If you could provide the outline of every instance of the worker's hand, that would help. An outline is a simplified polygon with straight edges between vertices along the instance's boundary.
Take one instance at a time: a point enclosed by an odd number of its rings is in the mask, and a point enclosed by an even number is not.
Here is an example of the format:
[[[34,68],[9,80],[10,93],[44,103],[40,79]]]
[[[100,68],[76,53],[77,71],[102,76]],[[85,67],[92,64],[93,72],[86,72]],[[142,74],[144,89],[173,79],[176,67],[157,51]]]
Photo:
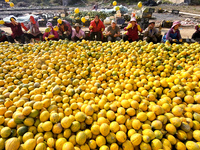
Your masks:
[[[91,29],[94,27],[92,26],[88,27]]]
[[[141,33],[142,30],[140,26],[141,25],[137,25],[138,32],[139,30]]]
[[[118,35],[119,34],[115,34],[114,37],[117,37]]]
[[[101,30],[103,33],[104,29],[104,28],[102,28]]]
[[[177,42],[177,39],[172,39],[173,42]]]
[[[83,36],[81,36],[80,39],[83,39]]]
[[[48,39],[48,37],[45,37],[46,42]]]
[[[179,42],[182,43],[182,39],[180,39]]]
[[[54,38],[54,35],[50,34],[48,37],[49,39]]]
[[[6,23],[2,20],[0,20],[0,24],[4,24]]]
[[[128,29],[132,28],[132,24],[130,22],[126,28],[127,29]]]
[[[160,32],[162,28],[160,24],[159,29]]]

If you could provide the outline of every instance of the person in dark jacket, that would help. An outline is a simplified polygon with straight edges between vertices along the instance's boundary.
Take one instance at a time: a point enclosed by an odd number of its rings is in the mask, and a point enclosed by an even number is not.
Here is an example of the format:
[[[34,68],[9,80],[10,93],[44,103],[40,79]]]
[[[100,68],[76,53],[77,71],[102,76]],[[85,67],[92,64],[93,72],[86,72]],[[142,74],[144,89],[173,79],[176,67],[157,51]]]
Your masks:
[[[112,25],[108,27],[106,33],[106,34],[108,41],[113,41],[111,42],[120,41],[121,40],[120,35],[120,28],[117,26],[115,21],[113,20],[111,24]]]
[[[57,22],[59,23],[57,25],[59,29],[58,32],[60,40],[61,39],[63,39],[68,38],[66,39],[71,40],[72,32],[72,28],[69,22],[65,20],[58,19]]]
[[[149,43],[150,42],[156,43],[160,40],[159,39],[161,40],[161,36],[160,38],[161,34],[161,28],[159,28],[159,30],[155,28],[155,22],[154,21],[150,21],[149,24],[149,25],[144,31],[144,35],[143,40],[145,40]]]
[[[102,33],[105,29],[105,27],[102,21],[100,20],[98,15],[96,15],[94,20],[92,21],[91,22],[89,27],[91,40],[95,40],[100,41],[104,38],[103,37]],[[95,37],[96,35],[96,39]]]
[[[163,36],[163,42],[166,42],[168,39],[170,42],[171,43],[182,43],[182,38],[180,32],[181,31],[177,28],[179,28],[181,24],[179,21],[174,21],[172,26],[170,30]]]
[[[138,25],[135,18],[132,18],[129,23],[127,27],[124,28],[125,32],[126,31],[125,35],[123,35],[123,40],[126,41],[128,40],[129,42],[138,41],[139,39],[138,31],[139,32],[141,33],[143,31],[140,26],[141,25]]]
[[[4,42],[7,41],[7,37],[5,31],[4,31],[0,29],[0,42]]]
[[[10,18],[11,23],[2,22],[1,24],[3,24],[3,25],[11,28],[12,32],[11,36],[8,36],[8,41],[12,43],[16,42],[13,40],[16,39],[16,40],[22,42],[20,43],[25,43],[24,31],[23,33],[22,28],[22,27],[20,23],[17,23],[15,18],[13,17]]]
[[[196,39],[200,40],[200,24],[195,26],[196,31],[192,36],[193,41],[194,40],[198,40]]]

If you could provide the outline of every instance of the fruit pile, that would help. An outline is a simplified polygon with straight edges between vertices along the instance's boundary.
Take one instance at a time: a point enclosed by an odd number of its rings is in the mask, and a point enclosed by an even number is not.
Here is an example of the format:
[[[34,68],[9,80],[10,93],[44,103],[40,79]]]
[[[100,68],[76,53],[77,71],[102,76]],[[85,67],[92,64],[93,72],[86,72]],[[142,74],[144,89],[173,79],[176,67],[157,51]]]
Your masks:
[[[45,150],[93,150],[97,149],[104,150],[131,150],[135,149],[148,150],[156,150],[160,149],[167,150],[175,149],[180,150],[200,150],[200,86],[199,82],[200,76],[200,66],[199,62],[200,54],[200,45],[197,43],[189,44],[185,43],[181,45],[162,43],[155,44],[142,41],[132,43],[120,41],[112,43],[111,42],[105,43],[93,41],[71,42],[59,40],[26,45],[3,43],[0,44],[0,150]]]

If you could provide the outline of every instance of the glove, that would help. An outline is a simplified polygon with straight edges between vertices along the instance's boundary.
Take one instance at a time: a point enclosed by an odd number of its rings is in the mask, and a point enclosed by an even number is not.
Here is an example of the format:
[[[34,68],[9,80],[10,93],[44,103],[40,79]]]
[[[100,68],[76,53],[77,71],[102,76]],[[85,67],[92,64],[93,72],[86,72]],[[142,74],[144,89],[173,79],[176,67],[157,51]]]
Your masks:
[[[0,20],[0,24],[3,24],[6,23],[2,20]]]
[[[177,39],[172,39],[173,42],[177,42]]]
[[[102,28],[101,30],[103,33],[104,29],[104,28]]]
[[[91,29],[94,27],[92,26],[88,27]]]
[[[24,29],[25,30],[27,31],[28,30],[24,24],[25,23],[21,23],[21,25]]]
[[[181,39],[178,41],[182,43],[182,39]]]
[[[141,25],[137,25],[138,32],[139,30],[141,33],[142,30],[140,26]]]
[[[132,26],[132,24],[130,22],[127,27],[126,28],[126,29],[130,29]]]
[[[54,37],[54,35],[49,35],[48,38],[50,39]]]
[[[127,33],[127,31],[125,31],[124,34],[125,36]]]

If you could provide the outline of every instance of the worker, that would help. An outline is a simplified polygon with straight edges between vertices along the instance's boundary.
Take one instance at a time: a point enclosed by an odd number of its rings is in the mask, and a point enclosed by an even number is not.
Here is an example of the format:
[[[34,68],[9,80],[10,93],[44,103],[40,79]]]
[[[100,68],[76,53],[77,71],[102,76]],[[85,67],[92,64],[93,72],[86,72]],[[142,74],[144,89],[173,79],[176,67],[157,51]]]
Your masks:
[[[0,29],[0,42],[4,42],[8,40],[6,34],[6,32]]]
[[[25,31],[31,30],[30,31],[30,33],[26,33],[25,35],[29,40],[30,41],[32,39],[39,38],[42,42],[43,35],[40,31],[39,28],[39,24],[32,15],[31,17],[30,15],[30,21],[26,27],[23,22],[22,24],[21,22],[21,24]]]
[[[10,19],[11,23],[7,23],[2,20],[0,20],[0,24],[4,24],[3,25],[11,28],[12,32],[11,36],[8,36],[8,41],[12,43],[16,42],[14,40],[14,39],[22,43],[25,43],[24,31],[23,33],[22,29],[21,24],[17,22],[16,23],[16,19],[15,17],[11,17]]]
[[[55,31],[51,23],[49,21],[46,25],[47,27],[43,36],[43,40],[47,40],[45,41],[50,40],[59,40],[59,36],[57,32],[58,31]]]
[[[120,41],[121,40],[120,35],[120,29],[117,25],[115,21],[113,20],[110,26],[108,27],[105,35],[107,36],[107,40],[110,41],[115,42],[116,41]]]
[[[91,40],[95,40],[100,41],[103,39],[103,35],[102,33],[105,29],[105,27],[102,21],[100,20],[98,15],[96,15],[94,20],[92,20],[89,27]]]
[[[200,40],[200,24],[195,26],[196,31],[197,32],[193,33],[192,38],[194,40]]]
[[[72,40],[74,41],[83,40],[81,39],[85,38],[85,33],[81,28],[80,24],[78,23],[76,23],[74,27],[74,30],[72,30]]]
[[[65,20],[61,20],[60,18],[57,20],[58,24],[57,25],[59,28],[58,32],[60,39],[63,39],[68,38],[66,39],[71,40],[72,32],[72,28],[69,22]]]
[[[144,31],[143,41],[144,40],[148,41],[146,42],[151,42],[156,43],[160,41],[161,39],[161,28],[160,26],[159,30],[155,28],[155,22],[154,21],[150,21],[149,24],[149,25]]]
[[[182,43],[182,39],[179,28],[181,25],[182,24],[178,21],[174,21],[172,26],[170,30],[163,36],[163,42],[166,42],[168,39],[170,42],[171,43]]]
[[[142,33],[143,30],[141,28],[139,24],[138,25],[135,18],[132,18],[129,23],[128,26],[123,29],[126,31],[127,31],[123,36],[123,40],[126,41],[128,40],[129,42],[138,41],[139,39],[139,37],[138,32]]]

